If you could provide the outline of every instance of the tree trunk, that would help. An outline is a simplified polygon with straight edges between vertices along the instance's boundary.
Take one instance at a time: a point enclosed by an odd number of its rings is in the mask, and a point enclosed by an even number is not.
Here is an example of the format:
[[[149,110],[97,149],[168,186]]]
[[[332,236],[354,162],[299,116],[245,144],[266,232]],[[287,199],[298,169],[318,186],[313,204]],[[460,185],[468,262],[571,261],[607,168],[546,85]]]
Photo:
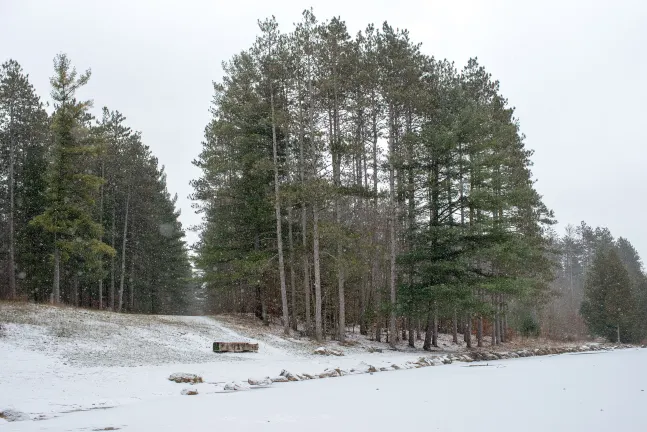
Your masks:
[[[53,282],[52,303],[55,304],[60,304],[60,250],[57,243],[55,238],[54,263],[54,278]]]
[[[305,297],[305,310],[306,332],[307,335],[311,336],[312,332],[311,309],[311,292],[309,270],[309,263],[307,249],[307,234],[306,230],[307,224],[307,209],[304,201],[302,209],[302,232],[303,258],[303,285]]]
[[[341,172],[341,142],[339,128],[339,120],[337,85],[337,72],[333,63],[332,73],[333,77],[333,87],[334,105],[331,122],[331,148],[333,168],[333,183],[336,190],[334,192],[334,218],[339,230],[341,227],[340,200],[339,196],[341,185],[340,170]],[[338,338],[341,343],[345,340],[345,283],[342,240],[339,237],[337,240],[336,263],[338,278],[339,312],[338,315]]]
[[[412,348],[415,348],[414,322],[412,318],[409,318],[409,326],[408,333],[409,331],[408,338],[408,346]]]
[[[471,348],[472,346],[471,338],[472,318],[470,314],[467,315],[465,332],[466,334],[466,344],[467,348]]]
[[[16,275],[15,246],[15,177],[14,173],[15,157],[15,134],[13,130],[13,106],[10,111],[10,130],[11,136],[10,140],[9,171],[8,184],[9,182],[9,197],[10,205],[8,218],[9,244],[8,270],[9,284],[9,298],[14,300],[17,296]]]
[[[434,306],[433,320],[432,343],[433,348],[434,347],[438,347],[438,308],[436,303]]]
[[[453,343],[458,344],[458,323],[457,312],[456,307],[454,307],[453,318],[452,322],[453,326]]]
[[[501,300],[500,307],[501,311],[500,318],[500,333],[501,331],[500,339],[502,343],[503,343],[507,342],[506,329],[505,320],[506,322],[505,301],[504,294],[501,294]]]
[[[395,191],[395,174],[394,161],[395,157],[394,144],[394,137],[393,139],[394,129],[392,125],[389,136],[389,226],[390,262],[390,277],[389,281],[390,295],[390,310],[389,333],[395,336],[396,326],[396,313],[395,309],[396,303],[396,256],[397,252],[396,247],[396,225],[397,221],[396,214]],[[391,346],[395,348],[395,338],[391,337],[389,341]]]
[[[289,252],[290,278],[291,304],[290,306],[292,330],[296,331],[298,327],[296,309],[296,287],[295,274],[294,251],[293,229],[292,224],[293,220],[292,215],[292,206],[290,201],[288,204],[288,230]]]
[[[315,293],[315,337],[318,342],[322,341],[323,337],[322,318],[321,276],[320,272],[319,227],[319,211],[317,199],[315,198],[312,203],[313,221],[313,258]],[[309,129],[311,145],[312,167],[312,178],[316,179],[317,173],[316,168],[316,152],[317,152],[315,140],[314,117],[314,108],[312,82],[311,76],[308,83],[309,98],[310,102],[309,109]]]
[[[483,344],[483,317],[479,316],[478,320],[477,333],[477,346],[482,348]]]
[[[126,263],[126,248],[127,242],[128,222],[129,214],[130,192],[130,188],[129,186],[127,194],[125,211],[124,224],[122,243],[121,264],[120,282],[119,289],[118,297],[117,312],[122,312],[123,300]]]
[[[360,305],[359,324],[360,328],[359,331],[361,335],[367,335],[368,331],[366,323],[366,314],[367,292],[367,282],[368,276],[365,277],[367,278],[362,281],[362,285],[360,289]]]
[[[129,307],[131,312],[133,312],[135,308],[134,305],[134,295],[135,291],[134,280],[135,258],[135,255],[133,250],[131,253],[131,267],[129,279],[130,294],[130,298]],[[133,223],[133,229],[134,227],[134,221]]]
[[[111,257],[111,276],[110,299],[110,310],[115,311],[116,296],[115,283],[115,264],[116,254]],[[113,203],[112,220],[111,241],[111,245],[113,249],[115,249],[116,229],[116,199],[114,196],[114,189],[113,192]]]
[[[79,285],[78,276],[75,275],[73,278],[73,297],[72,302],[75,307],[79,307]]]
[[[423,345],[423,349],[426,351],[430,351],[432,344],[432,337],[434,321],[433,314],[429,311],[428,316],[426,330],[425,337]]]
[[[621,343],[620,332],[620,326],[618,322],[617,327],[617,343],[619,344]]]
[[[320,267],[319,246],[319,212],[316,202],[313,205],[313,261],[315,281],[315,337],[318,342],[323,341],[322,316],[322,306],[321,283]]]
[[[100,195],[99,218],[99,222],[101,226],[102,232],[100,237],[100,241],[103,241],[103,219],[104,197],[104,184],[102,183],[100,187]],[[103,275],[104,274],[100,274],[98,284],[98,290],[99,310],[103,310]],[[103,182],[105,175],[105,165],[102,157],[101,168],[101,178]],[[103,271],[103,261],[102,257],[99,257],[99,269],[100,273],[104,272]]]
[[[301,211],[302,239],[303,255],[302,259],[303,271],[303,286],[305,298],[305,311],[306,333],[309,337],[312,333],[312,327],[310,306],[311,308],[309,269],[307,239],[307,207],[305,197],[301,197]],[[302,187],[305,187],[306,174],[304,156],[304,146],[305,136],[303,124],[303,111],[300,103],[299,114],[300,121],[299,138],[299,162],[300,176]]]
[[[275,116],[273,88],[270,79],[270,95],[271,113],[272,131],[273,153],[274,179],[274,188],[276,227],[276,232],[278,255],[282,310],[284,332],[285,336],[290,334],[289,314],[284,264],[281,215],[280,192],[278,170],[278,155],[276,131]]]

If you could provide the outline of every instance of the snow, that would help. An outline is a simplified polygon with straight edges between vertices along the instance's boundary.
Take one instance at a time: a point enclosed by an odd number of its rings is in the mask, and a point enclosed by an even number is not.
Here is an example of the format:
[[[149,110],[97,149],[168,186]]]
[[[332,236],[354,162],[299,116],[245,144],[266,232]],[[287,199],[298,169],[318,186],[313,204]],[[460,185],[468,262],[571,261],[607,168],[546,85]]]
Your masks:
[[[73,413],[43,422],[25,422],[6,424],[3,431],[101,430],[110,427],[140,432],[191,430],[196,432],[218,430],[245,431],[310,431],[355,430],[390,431],[394,430],[485,431],[642,431],[647,423],[647,376],[644,365],[647,360],[647,351],[635,349],[586,355],[566,355],[497,361],[483,367],[458,363],[442,367],[348,376],[343,378],[274,384],[271,388],[240,392],[200,395],[193,397],[172,396],[125,405],[112,409]]]
[[[324,356],[312,354],[317,346],[304,339],[283,338],[271,333],[257,333],[232,319],[199,317],[147,317],[28,305],[12,309],[0,304],[0,321],[5,329],[0,339],[0,411],[16,410],[37,421],[7,422],[0,418],[0,431],[105,430],[110,427],[134,431],[209,430],[218,429],[302,431],[419,429],[496,431],[519,430],[595,431],[600,430],[642,430],[647,421],[647,358],[647,350],[636,349],[578,355],[565,355],[443,365],[448,359],[442,352],[431,358],[419,350],[387,351],[370,354],[357,336],[357,346],[335,346],[344,356]],[[259,353],[212,353],[214,340],[238,340],[259,342]],[[179,372],[203,377],[204,382],[188,386],[169,381],[171,375]],[[199,391],[190,398],[182,395],[184,389]]]

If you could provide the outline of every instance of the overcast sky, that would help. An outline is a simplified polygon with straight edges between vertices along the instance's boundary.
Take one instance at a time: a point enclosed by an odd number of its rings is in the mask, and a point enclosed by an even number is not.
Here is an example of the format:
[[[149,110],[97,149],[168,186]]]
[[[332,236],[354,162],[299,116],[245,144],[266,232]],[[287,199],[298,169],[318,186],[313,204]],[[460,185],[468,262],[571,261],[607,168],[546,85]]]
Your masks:
[[[644,193],[647,182],[646,128],[647,110],[647,2],[639,0],[421,0],[325,1],[177,0],[0,0],[0,62],[12,58],[22,65],[42,98],[49,100],[48,78],[52,73],[52,59],[58,51],[67,53],[79,71],[91,67],[93,77],[80,96],[94,99],[96,112],[103,106],[122,111],[132,129],[143,131],[143,139],[167,170],[169,191],[178,194],[185,228],[200,222],[191,209],[189,181],[200,174],[190,163],[199,154],[212,94],[212,81],[222,78],[220,63],[251,44],[257,33],[257,19],[275,15],[285,30],[289,30],[304,8],[312,6],[319,20],[341,15],[353,34],[371,22],[380,24],[386,19],[394,27],[410,29],[412,39],[423,43],[423,51],[439,58],[447,58],[462,66],[473,55],[501,82],[501,90],[517,110],[528,147],[535,150],[533,171],[546,204],[556,212],[560,233],[566,224],[584,221],[593,226],[608,226],[614,235],[627,237],[645,258],[647,254]]]

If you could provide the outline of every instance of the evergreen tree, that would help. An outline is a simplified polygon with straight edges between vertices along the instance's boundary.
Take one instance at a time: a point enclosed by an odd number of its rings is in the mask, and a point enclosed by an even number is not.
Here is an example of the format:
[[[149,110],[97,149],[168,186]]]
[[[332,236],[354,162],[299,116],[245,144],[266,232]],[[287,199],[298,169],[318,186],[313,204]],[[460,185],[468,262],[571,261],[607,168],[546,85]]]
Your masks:
[[[581,309],[581,313],[592,334],[605,337],[611,341],[624,342],[631,342],[634,338],[634,302],[631,292],[631,283],[630,278],[616,251],[612,248],[602,248],[596,253],[586,279],[584,297]]]
[[[99,256],[113,254],[114,250],[100,240],[103,228],[93,219],[93,208],[95,196],[101,183],[101,178],[87,172],[87,159],[93,155],[96,150],[90,141],[88,130],[89,115],[87,111],[91,104],[89,101],[78,101],[75,96],[76,91],[88,82],[90,75],[89,70],[79,76],[65,54],[59,54],[54,61],[55,74],[50,80],[55,108],[52,124],[53,145],[47,183],[48,203],[44,213],[34,218],[32,222],[54,236],[53,253],[54,271],[52,297],[52,303],[61,302],[61,264],[72,263],[70,271],[76,287],[78,273],[96,271]]]
[[[42,253],[42,239],[28,224],[29,220],[43,211],[44,199],[42,191],[44,189],[45,153],[48,141],[48,129],[49,119],[27,76],[16,61],[10,59],[0,67],[0,154],[2,162],[0,166],[0,177],[3,181],[0,187],[0,224],[2,231],[3,244],[7,245],[6,255],[0,256],[0,268],[7,268],[6,277],[0,283],[0,295],[10,298],[15,298],[20,294],[31,294],[37,299],[39,295],[39,288],[43,281],[44,266],[41,259]]]

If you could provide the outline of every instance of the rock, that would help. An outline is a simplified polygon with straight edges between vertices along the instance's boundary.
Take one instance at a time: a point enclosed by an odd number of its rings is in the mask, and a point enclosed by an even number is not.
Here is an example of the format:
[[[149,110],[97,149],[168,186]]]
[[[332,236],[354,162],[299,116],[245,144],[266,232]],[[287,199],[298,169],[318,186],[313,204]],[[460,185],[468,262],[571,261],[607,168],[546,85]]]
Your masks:
[[[304,373],[301,375],[305,378],[304,379],[312,380],[310,379],[315,379],[316,377],[310,374]]]
[[[323,355],[330,356],[328,355],[340,356],[344,356],[344,353],[338,350],[330,349],[323,347],[319,347],[313,351],[314,354]]]
[[[417,361],[416,363],[424,367],[433,365],[433,363],[430,358],[424,357],[420,357]]]
[[[194,374],[186,373],[175,373],[169,376],[168,380],[173,381],[177,383],[202,383],[203,381],[202,377]]]
[[[362,362],[350,369],[350,373],[353,374],[358,374],[367,373],[371,370],[369,370],[372,366],[369,365],[363,362]]]
[[[198,393],[197,389],[191,388],[186,388],[181,391],[182,396],[183,395],[197,395]]]
[[[384,351],[380,348],[372,347],[368,347],[367,350],[368,352],[373,353],[381,353]]]
[[[337,377],[341,375],[340,374],[336,369],[326,369],[325,371],[318,375],[321,378]]]
[[[399,370],[402,369],[399,365],[395,364],[393,364],[392,363],[391,368],[395,370]]]
[[[259,379],[249,378],[248,380],[248,384],[252,386],[268,386],[272,384],[272,380],[269,378],[265,378]]]
[[[237,382],[231,382],[226,384],[225,383],[224,390],[227,391],[235,391],[248,390],[249,386],[243,383]]]
[[[322,347],[317,347],[313,352],[314,354],[323,355],[328,355],[326,348]]]
[[[277,377],[271,378],[271,381],[275,383],[277,382],[281,383],[282,382],[289,382],[288,378],[287,378],[283,376],[279,376]]]
[[[288,381],[300,381],[300,379],[295,375],[291,373],[286,370],[282,370],[282,371],[280,374],[280,376],[282,376],[288,379]]]
[[[12,409],[6,409],[4,410],[0,409],[0,417],[8,422],[26,421],[31,420],[30,416],[28,414]]]

